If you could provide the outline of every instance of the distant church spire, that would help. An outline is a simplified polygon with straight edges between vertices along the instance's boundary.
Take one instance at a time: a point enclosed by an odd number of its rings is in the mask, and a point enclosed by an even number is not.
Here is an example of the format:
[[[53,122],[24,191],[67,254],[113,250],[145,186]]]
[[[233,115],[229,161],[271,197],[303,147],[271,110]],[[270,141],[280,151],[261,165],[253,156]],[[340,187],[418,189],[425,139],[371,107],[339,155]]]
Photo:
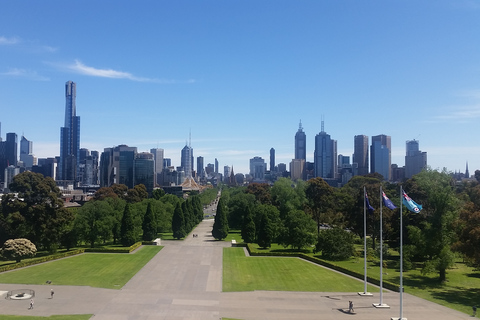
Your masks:
[[[470,178],[468,166],[468,162],[467,160],[466,165],[465,178],[468,178],[466,179]]]

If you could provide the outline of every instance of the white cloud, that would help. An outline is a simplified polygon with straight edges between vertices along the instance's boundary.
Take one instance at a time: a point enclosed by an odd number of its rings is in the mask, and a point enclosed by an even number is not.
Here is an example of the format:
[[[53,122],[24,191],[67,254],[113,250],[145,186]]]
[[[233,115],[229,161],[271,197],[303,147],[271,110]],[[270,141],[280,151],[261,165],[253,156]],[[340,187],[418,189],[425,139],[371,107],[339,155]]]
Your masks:
[[[67,69],[71,71],[76,73],[90,76],[99,77],[118,79],[125,79],[133,81],[142,82],[150,82],[166,84],[172,84],[178,82],[174,80],[157,79],[155,78],[149,78],[136,76],[128,72],[119,71],[111,69],[101,69],[89,66],[88,66],[76,59],[74,63],[67,66]],[[188,80],[188,83],[192,83],[192,80]]]
[[[16,37],[13,37],[9,38],[2,36],[0,36],[0,45],[11,45],[19,43],[20,41],[21,40]]]
[[[8,72],[0,73],[0,75],[27,79],[35,81],[50,81],[49,77],[45,77],[40,75],[35,71],[28,70],[15,68],[11,68]]]
[[[435,116],[437,120],[464,122],[470,121],[475,119],[480,118],[480,104],[475,105],[463,106],[452,107],[446,112],[443,114]]]

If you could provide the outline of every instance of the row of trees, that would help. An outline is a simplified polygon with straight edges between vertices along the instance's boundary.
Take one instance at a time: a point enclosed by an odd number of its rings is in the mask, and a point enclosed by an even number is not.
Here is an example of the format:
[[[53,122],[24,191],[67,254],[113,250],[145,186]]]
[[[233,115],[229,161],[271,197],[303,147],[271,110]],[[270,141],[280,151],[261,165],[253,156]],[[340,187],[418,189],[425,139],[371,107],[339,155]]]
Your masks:
[[[125,185],[113,185],[109,187],[99,189],[95,194],[92,199],[79,208],[69,209],[65,208],[61,199],[61,194],[53,179],[44,177],[40,174],[29,172],[24,172],[14,177],[13,181],[9,187],[15,193],[5,194],[2,199],[0,210],[0,244],[9,239],[25,238],[30,240],[41,250],[48,250],[53,252],[60,246],[67,248],[71,248],[79,244],[84,243],[93,247],[97,245],[111,242],[128,246],[139,240],[152,240],[156,238],[158,233],[168,233],[173,231],[171,225],[175,223],[174,214],[182,210],[183,222],[183,228],[179,233],[177,229],[176,237],[184,237],[203,217],[202,203],[211,202],[216,196],[216,190],[211,189],[201,194],[192,195],[186,200],[164,193],[162,189],[154,190],[150,199],[144,185],[138,185],[129,190]]]
[[[279,179],[271,186],[267,184],[251,184],[247,187],[224,189],[222,193],[223,212],[228,222],[227,229],[241,229],[244,241],[267,247],[273,242],[299,249],[314,245],[327,257],[334,259],[345,258],[352,254],[353,235],[364,238],[363,218],[364,186],[369,196],[370,203],[376,210],[367,216],[367,235],[372,239],[371,244],[373,250],[377,249],[380,229],[379,221],[381,196],[380,187],[396,205],[400,207],[399,185],[386,183],[378,173],[365,176],[354,176],[343,188],[333,188],[320,178],[295,182],[285,178]],[[428,169],[403,183],[404,190],[417,202],[423,205],[423,210],[419,213],[412,213],[404,209],[404,258],[406,267],[420,265],[424,273],[437,272],[441,281],[446,280],[446,270],[453,265],[455,254],[462,254],[465,260],[474,266],[480,266],[480,185],[478,180],[456,183],[448,172]],[[393,210],[383,208],[383,237],[390,247],[398,249],[400,232],[399,227],[399,209]],[[340,247],[337,241],[343,241],[347,247],[331,253],[333,247]],[[322,226],[337,227],[333,230],[323,230]],[[226,236],[224,232],[214,237],[221,239]],[[480,181],[480,170],[475,175]]]

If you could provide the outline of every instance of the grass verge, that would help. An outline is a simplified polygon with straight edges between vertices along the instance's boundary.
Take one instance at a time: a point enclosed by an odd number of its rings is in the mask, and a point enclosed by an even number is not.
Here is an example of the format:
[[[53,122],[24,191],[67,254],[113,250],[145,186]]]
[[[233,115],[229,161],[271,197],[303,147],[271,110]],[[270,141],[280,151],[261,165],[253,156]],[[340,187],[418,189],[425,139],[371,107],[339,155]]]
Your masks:
[[[34,316],[28,316],[8,315],[1,315],[1,319],[4,320],[88,320],[94,315],[90,314],[91,315],[87,314],[85,315],[53,315],[48,317]]]
[[[246,257],[243,248],[224,248],[223,261],[223,291],[227,292],[238,291],[268,290],[279,291],[297,291],[320,292],[356,292],[363,291],[363,283],[359,281],[352,281],[351,278],[341,274],[315,265],[306,261],[297,258],[269,257]],[[372,286],[368,286],[368,291],[373,292],[378,292],[378,289]]]
[[[46,263],[5,273],[0,274],[0,283],[23,284],[44,284],[48,279],[55,285],[79,285],[113,289],[120,289],[149,261],[161,250],[162,246],[144,246],[132,254],[115,254],[87,253],[69,258]]]

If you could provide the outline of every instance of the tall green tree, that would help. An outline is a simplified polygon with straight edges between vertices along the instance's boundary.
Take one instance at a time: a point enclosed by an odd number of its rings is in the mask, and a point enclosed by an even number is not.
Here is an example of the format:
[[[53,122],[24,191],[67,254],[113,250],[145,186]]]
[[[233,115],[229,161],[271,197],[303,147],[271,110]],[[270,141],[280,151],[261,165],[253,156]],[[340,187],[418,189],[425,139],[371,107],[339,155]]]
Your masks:
[[[105,201],[93,200],[86,203],[78,210],[75,222],[75,229],[80,239],[90,244],[91,248],[95,247],[95,245],[101,238],[105,241],[111,238],[112,234],[113,216],[113,208]]]
[[[256,232],[256,227],[252,211],[249,206],[245,209],[247,210],[244,217],[243,225],[241,230],[241,234],[244,242],[247,243],[253,243],[255,242]]]
[[[228,202],[228,223],[230,228],[235,229],[241,229],[243,225],[244,216],[248,209],[253,207],[255,202],[255,197],[253,194],[249,194],[242,192],[235,194],[231,196]]]
[[[128,247],[132,245],[136,242],[137,238],[135,232],[135,227],[133,218],[130,207],[130,204],[127,204],[125,207],[121,223],[121,229],[120,234],[121,244],[126,247]]]
[[[438,272],[440,281],[446,281],[446,270],[454,265],[454,255],[452,251],[452,246],[457,239],[455,226],[458,220],[459,203],[454,190],[455,182],[445,169],[441,172],[429,169],[423,171],[412,178],[419,189],[423,191],[426,196],[421,201],[415,200],[423,205],[423,210],[418,214],[423,214],[426,218],[425,222],[418,226],[410,226],[410,233],[415,235],[419,239],[413,238],[412,242],[425,244],[420,249],[424,254],[425,262],[422,271],[424,273]]]
[[[345,260],[349,258],[353,255],[354,251],[354,238],[352,233],[345,230],[341,228],[336,227],[330,229],[322,230],[319,235],[318,240],[316,247],[317,252],[322,251],[322,258],[332,260]]]
[[[176,205],[172,219],[172,225],[173,237],[177,239],[180,239],[186,236],[185,223],[185,219],[183,210],[180,202],[177,202]]]
[[[72,222],[74,217],[72,212],[64,208],[60,191],[53,179],[49,177],[45,178],[42,174],[27,171],[15,176],[9,187],[12,192],[18,193],[18,197],[12,197],[8,195],[5,199],[12,202],[4,205],[2,200],[2,220],[7,222],[12,221],[16,230],[12,230],[16,233],[25,233],[22,235],[18,235],[29,239],[39,247],[51,252],[55,252],[60,242],[60,237]],[[7,225],[3,224],[2,225],[7,233],[10,231]]]
[[[303,209],[306,203],[305,188],[306,187],[305,182],[301,180],[296,182],[295,182],[288,178],[279,178],[274,184],[271,190],[272,203],[278,208],[281,217],[283,218],[292,210],[299,210]]]
[[[259,246],[263,248],[267,248],[271,247],[271,244],[273,240],[273,231],[271,223],[268,214],[264,213],[261,218],[260,223],[257,239],[257,242]]]
[[[152,208],[152,204],[150,201],[147,206],[147,209],[144,217],[142,226],[143,234],[143,240],[147,241],[151,241],[155,239],[157,235],[157,226],[156,222],[157,222],[154,212]]]
[[[307,203],[308,211],[312,216],[317,225],[317,234],[319,234],[321,224],[325,223],[332,224],[335,220],[333,215],[334,199],[333,197],[334,193],[334,189],[320,177],[315,178],[311,179],[307,182],[307,186],[305,192],[307,199]]]
[[[225,207],[223,198],[221,197],[219,201],[217,206],[217,210],[212,231],[212,235],[215,239],[220,240],[221,240],[227,237],[228,235],[229,228],[228,224],[226,208]]]
[[[302,211],[298,210],[295,210],[288,213],[284,221],[284,225],[281,231],[279,239],[280,244],[286,247],[290,246],[295,249],[299,250],[307,246],[313,245],[315,243],[316,235],[316,225],[309,215]]]
[[[260,226],[262,221],[263,215],[267,215],[272,234],[272,242],[276,242],[279,236],[283,223],[280,217],[280,213],[276,206],[272,205],[265,204],[261,204],[253,207],[254,220],[256,225]],[[260,237],[261,230],[258,228],[256,238]]]

